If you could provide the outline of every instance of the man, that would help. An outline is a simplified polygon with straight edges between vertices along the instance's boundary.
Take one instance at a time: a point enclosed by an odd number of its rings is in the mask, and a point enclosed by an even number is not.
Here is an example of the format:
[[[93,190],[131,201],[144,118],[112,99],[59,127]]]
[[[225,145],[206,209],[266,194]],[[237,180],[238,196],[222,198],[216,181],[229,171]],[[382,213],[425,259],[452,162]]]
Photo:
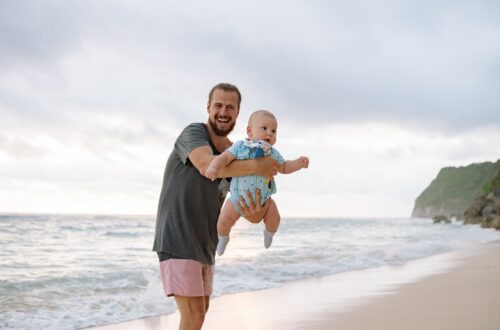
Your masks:
[[[179,329],[201,329],[209,304],[213,280],[213,267],[217,242],[217,219],[229,187],[227,177],[253,174],[268,176],[276,175],[279,164],[269,157],[233,162],[218,174],[219,179],[212,181],[202,175],[212,160],[233,143],[226,137],[234,128],[240,110],[241,94],[235,85],[220,83],[211,89],[207,105],[208,119],[206,124],[194,123],[187,126],[177,139],[166,166],[158,209],[153,250],[157,252],[160,260],[160,269],[165,295],[174,297],[181,316]],[[240,205],[245,218],[253,222],[262,219],[264,211],[260,203],[247,205],[242,197]],[[260,192],[256,191],[256,200],[260,201]]]

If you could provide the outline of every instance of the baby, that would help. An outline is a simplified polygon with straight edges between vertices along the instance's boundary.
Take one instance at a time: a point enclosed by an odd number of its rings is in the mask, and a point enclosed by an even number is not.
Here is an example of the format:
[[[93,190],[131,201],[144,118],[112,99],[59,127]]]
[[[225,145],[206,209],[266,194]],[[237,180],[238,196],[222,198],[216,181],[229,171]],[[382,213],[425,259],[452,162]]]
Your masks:
[[[300,157],[294,160],[284,160],[280,153],[272,147],[276,143],[277,127],[277,120],[271,112],[264,110],[258,110],[250,116],[247,128],[247,139],[236,142],[224,152],[211,161],[204,175],[211,180],[216,179],[220,170],[235,159],[250,159],[268,155],[280,163],[279,173],[288,174],[308,167],[309,161],[308,157]],[[265,211],[263,218],[265,223],[264,238],[264,245],[267,250],[271,245],[273,236],[277,230],[280,222],[280,216],[275,202],[270,198],[276,191],[276,186],[273,177],[269,178],[253,175],[248,176],[233,177],[230,186],[230,200],[225,202],[218,219],[217,229],[219,241],[217,247],[217,255],[222,256],[229,241],[229,236],[231,228],[241,215],[238,201],[242,195],[248,205],[247,192],[248,190],[251,194],[255,202],[255,190],[259,189],[261,193],[261,204]]]

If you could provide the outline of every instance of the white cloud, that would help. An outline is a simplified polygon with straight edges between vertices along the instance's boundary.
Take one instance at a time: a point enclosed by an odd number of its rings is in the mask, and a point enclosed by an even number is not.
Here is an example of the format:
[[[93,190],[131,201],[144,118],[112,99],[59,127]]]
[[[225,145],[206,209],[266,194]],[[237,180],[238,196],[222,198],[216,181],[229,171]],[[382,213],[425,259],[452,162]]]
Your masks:
[[[189,122],[206,120],[205,106],[209,88],[220,81],[234,82],[243,92],[243,105],[234,138],[242,138],[249,112],[264,107],[276,113],[280,123],[277,148],[288,158],[305,154],[311,156],[311,169],[278,179],[280,192],[277,196],[284,215],[408,215],[414,199],[442,167],[498,159],[500,118],[498,88],[500,84],[500,23],[494,14],[500,6],[496,1],[478,1],[473,3],[381,1],[321,2],[291,1],[239,3],[237,10],[223,2],[53,1],[3,1],[0,5],[0,186],[0,211],[35,211],[154,213],[165,161],[178,132]]]

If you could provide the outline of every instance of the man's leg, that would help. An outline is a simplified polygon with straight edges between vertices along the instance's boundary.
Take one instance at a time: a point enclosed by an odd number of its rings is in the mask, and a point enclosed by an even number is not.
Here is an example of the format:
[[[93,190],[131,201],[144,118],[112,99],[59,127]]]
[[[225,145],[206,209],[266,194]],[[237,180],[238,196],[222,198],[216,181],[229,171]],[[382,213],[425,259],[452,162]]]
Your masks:
[[[160,262],[160,268],[163,287],[166,296],[174,296],[181,317],[179,328],[184,330],[201,329],[209,306],[209,302],[213,289],[213,280],[214,266],[201,263],[197,261],[188,259],[170,259]]]
[[[206,296],[204,297],[205,299],[205,313],[207,313],[209,308],[210,296]]]
[[[180,315],[180,319],[179,330],[200,330],[202,327],[208,307],[209,303],[209,296],[201,297],[195,297],[177,296],[176,294],[175,299]]]

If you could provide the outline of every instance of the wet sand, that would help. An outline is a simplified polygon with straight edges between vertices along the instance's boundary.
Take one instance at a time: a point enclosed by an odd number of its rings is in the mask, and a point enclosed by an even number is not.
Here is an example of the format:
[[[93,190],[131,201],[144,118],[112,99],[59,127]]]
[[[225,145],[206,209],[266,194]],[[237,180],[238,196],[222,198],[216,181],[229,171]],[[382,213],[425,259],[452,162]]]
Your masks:
[[[291,282],[277,288],[228,295],[212,299],[203,329],[209,330],[234,329],[240,330],[249,329],[368,329],[372,330],[385,329],[432,329],[441,330],[500,329],[500,242],[408,262],[403,265],[348,272],[334,275]],[[179,314],[175,313],[169,315],[136,320],[92,329],[109,330],[141,330],[178,329]]]

